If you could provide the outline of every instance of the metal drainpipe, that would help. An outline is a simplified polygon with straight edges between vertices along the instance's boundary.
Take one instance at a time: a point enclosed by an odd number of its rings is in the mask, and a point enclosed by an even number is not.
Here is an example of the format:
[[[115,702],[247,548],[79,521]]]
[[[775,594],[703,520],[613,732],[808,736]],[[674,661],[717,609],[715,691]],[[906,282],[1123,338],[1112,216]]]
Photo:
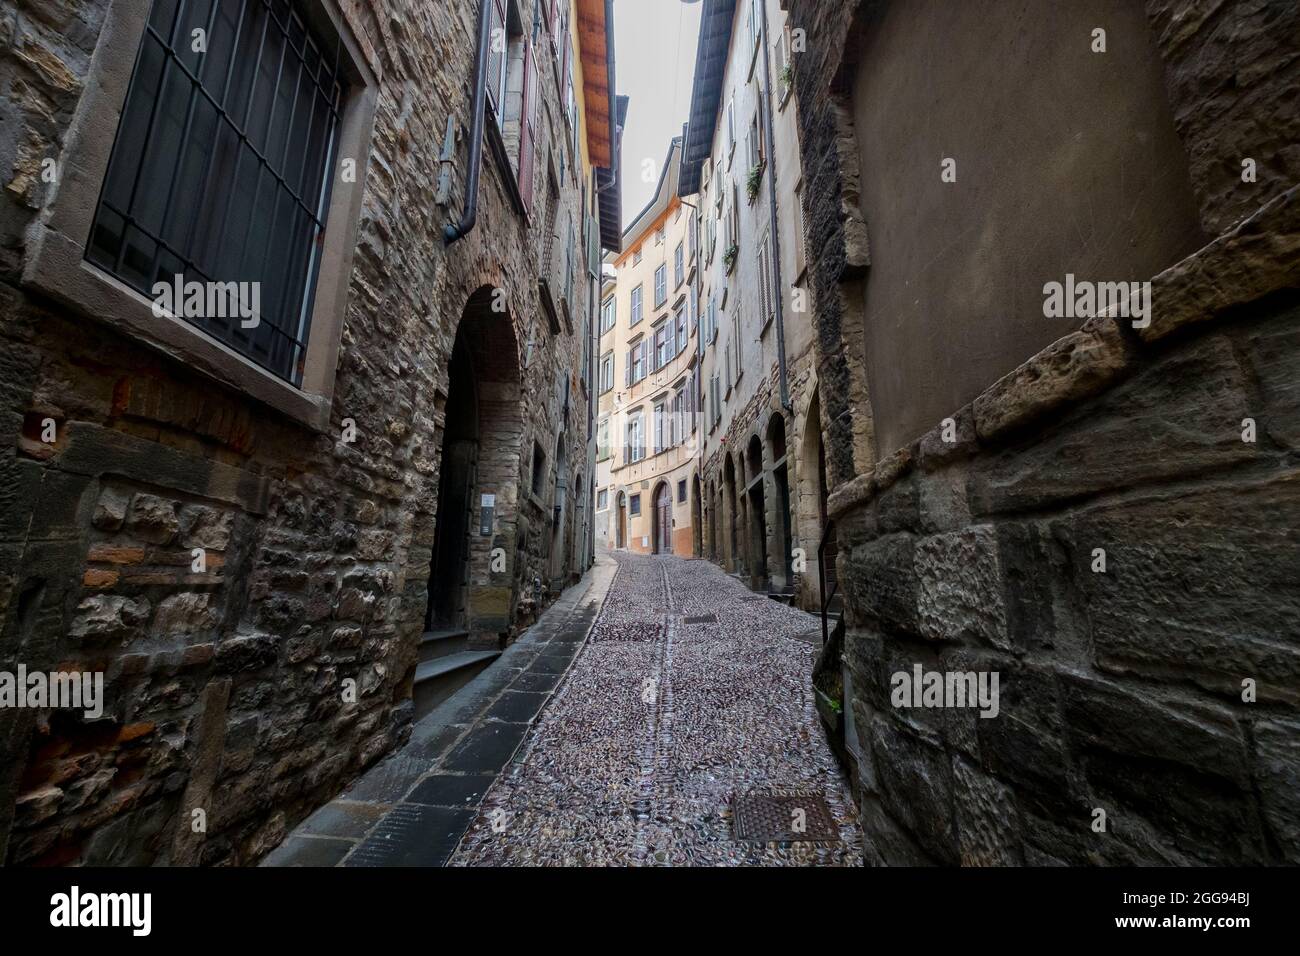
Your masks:
[[[789,393],[785,348],[783,299],[784,293],[781,272],[781,248],[779,232],[776,180],[775,145],[773,134],[773,120],[771,100],[772,81],[770,72],[767,10],[765,0],[759,0],[762,8],[761,27],[761,40],[763,51],[764,88],[761,94],[764,104],[763,114],[766,127],[766,140],[769,155],[768,167],[774,286],[776,290],[776,323],[781,406],[788,412],[793,411]]]
[[[444,232],[445,245],[450,245],[465,237],[475,226],[477,215],[477,197],[480,171],[486,104],[486,90],[490,26],[489,5],[493,0],[481,0],[478,24],[478,43],[476,52],[470,138],[470,155],[466,186],[465,206],[460,222],[446,225]]]

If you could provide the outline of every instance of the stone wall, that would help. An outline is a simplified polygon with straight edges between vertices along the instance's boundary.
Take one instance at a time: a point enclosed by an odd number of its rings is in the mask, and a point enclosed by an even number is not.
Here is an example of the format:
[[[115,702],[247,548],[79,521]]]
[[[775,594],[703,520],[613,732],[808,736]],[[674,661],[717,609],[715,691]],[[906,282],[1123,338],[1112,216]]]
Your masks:
[[[110,0],[22,0],[0,12],[0,174],[6,186],[0,207],[0,414],[13,443],[0,458],[0,668],[103,670],[107,703],[99,721],[64,711],[0,710],[0,857],[11,863],[250,863],[410,731],[412,677],[427,598],[450,354],[463,311],[476,289],[504,289],[520,369],[521,449],[553,448],[566,430],[575,463],[585,460],[587,395],[580,374],[588,282],[576,278],[575,333],[550,333],[536,291],[542,238],[512,206],[503,169],[485,145],[477,227],[466,240],[445,248],[441,228],[463,208],[468,136],[460,136],[448,203],[435,201],[439,150],[449,114],[467,130],[476,4],[362,0],[341,5],[381,84],[329,428],[319,434],[83,316],[30,293],[21,284],[26,228],[51,196],[35,172],[45,156],[65,160],[65,137]],[[517,551],[509,540],[504,608],[516,627],[532,616],[531,581],[547,580],[546,551],[552,510],[547,490]],[[536,195],[542,196],[548,149],[564,149],[562,100],[548,50],[538,66],[543,99]],[[561,187],[560,212],[581,210],[581,182],[568,172]],[[501,491],[529,484],[530,454],[524,453],[517,474],[493,476]],[[206,548],[206,570],[191,570],[191,547]],[[193,809],[206,812],[205,834],[189,826]],[[356,442],[341,441],[344,418],[356,423]],[[56,442],[41,441],[45,419],[56,422]],[[344,701],[343,681],[356,680],[356,699]]]
[[[1151,26],[1209,244],[1154,277],[1151,325],[1093,319],[1059,339],[902,448],[877,447],[862,344],[862,293],[871,280],[872,210],[859,205],[863,175],[855,153],[849,62],[880,5],[791,0],[792,24],[807,30],[808,51],[796,58],[795,79],[802,111],[805,189],[821,403],[847,627],[842,662],[850,681],[855,785],[875,862],[898,864],[1247,864],[1300,862],[1300,636],[1299,457],[1296,381],[1300,381],[1300,197],[1292,165],[1300,121],[1273,108],[1297,96],[1294,8],[1256,3],[1146,4]],[[928,671],[1000,675],[998,715],[984,718],[973,708],[900,706],[894,676]],[[1258,182],[1241,181],[1243,155],[1258,159]],[[1223,84],[1229,48],[1238,83]]]

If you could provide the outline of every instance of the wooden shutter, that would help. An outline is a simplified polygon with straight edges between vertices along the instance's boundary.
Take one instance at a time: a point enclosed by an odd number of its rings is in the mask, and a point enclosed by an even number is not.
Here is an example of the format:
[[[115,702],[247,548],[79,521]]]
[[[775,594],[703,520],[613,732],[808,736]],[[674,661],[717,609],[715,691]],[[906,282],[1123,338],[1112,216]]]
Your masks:
[[[518,173],[520,193],[526,211],[531,219],[533,208],[536,142],[536,102],[540,100],[538,94],[535,56],[532,41],[528,40],[525,44],[520,134]]]

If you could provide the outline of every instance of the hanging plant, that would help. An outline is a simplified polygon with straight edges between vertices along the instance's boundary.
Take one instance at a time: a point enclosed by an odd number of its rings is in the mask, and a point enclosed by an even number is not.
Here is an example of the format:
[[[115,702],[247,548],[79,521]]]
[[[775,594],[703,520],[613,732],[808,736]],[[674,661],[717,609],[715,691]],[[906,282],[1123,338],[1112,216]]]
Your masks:
[[[738,247],[734,244],[727,249],[723,256],[723,262],[726,270],[729,274],[738,256]]]
[[[754,200],[758,194],[765,165],[763,162],[759,162],[749,170],[746,183],[747,195],[750,202]]]

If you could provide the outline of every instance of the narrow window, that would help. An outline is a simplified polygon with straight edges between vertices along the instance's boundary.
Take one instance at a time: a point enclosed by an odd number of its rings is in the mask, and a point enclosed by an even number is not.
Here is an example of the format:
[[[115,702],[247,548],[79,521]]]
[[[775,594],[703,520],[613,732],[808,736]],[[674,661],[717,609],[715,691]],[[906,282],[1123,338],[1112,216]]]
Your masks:
[[[631,290],[631,309],[630,326],[636,326],[643,318],[643,286],[639,285]]]

